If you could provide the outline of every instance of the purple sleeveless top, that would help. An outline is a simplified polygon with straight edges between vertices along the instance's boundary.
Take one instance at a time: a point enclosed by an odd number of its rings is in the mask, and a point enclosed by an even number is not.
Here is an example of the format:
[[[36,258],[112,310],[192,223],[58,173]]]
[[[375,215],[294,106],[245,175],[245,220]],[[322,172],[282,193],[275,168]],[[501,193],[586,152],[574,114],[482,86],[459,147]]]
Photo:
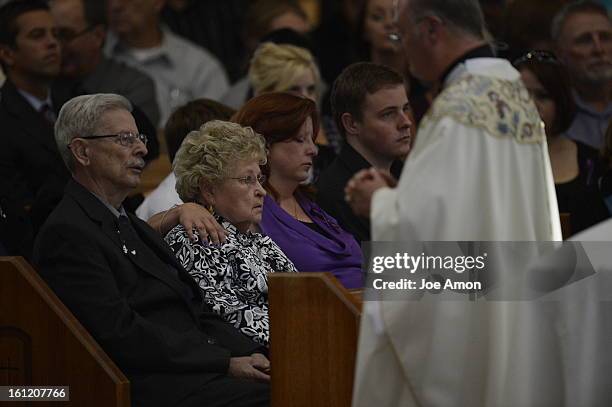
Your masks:
[[[298,194],[296,197],[302,209],[326,235],[316,232],[296,219],[285,211],[269,196],[265,196],[262,219],[260,225],[262,232],[269,236],[282,250],[300,272],[331,272],[347,288],[363,288],[362,255],[360,247],[352,235],[342,229],[334,218],[329,215],[313,202]]]

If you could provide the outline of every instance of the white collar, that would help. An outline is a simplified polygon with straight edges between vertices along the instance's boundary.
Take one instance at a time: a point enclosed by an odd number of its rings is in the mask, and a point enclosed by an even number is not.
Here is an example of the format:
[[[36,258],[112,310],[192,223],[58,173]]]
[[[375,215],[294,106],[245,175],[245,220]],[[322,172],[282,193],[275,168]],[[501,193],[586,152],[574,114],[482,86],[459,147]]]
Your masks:
[[[449,73],[443,85],[445,87],[457,80],[466,73],[491,77],[504,80],[518,80],[520,75],[512,65],[506,60],[498,58],[473,58],[459,64]]]

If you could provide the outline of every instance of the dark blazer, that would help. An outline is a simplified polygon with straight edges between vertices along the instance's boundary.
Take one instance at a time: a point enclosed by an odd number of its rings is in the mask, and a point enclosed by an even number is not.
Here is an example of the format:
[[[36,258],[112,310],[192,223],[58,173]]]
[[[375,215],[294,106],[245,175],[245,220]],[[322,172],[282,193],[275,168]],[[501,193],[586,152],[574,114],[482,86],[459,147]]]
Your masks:
[[[0,256],[17,255],[29,259],[31,254],[33,239],[33,233],[31,225],[22,205],[14,202],[0,191]]]
[[[55,143],[53,125],[42,117],[40,113],[35,111],[8,78],[0,90],[0,190],[14,202],[19,203],[27,209],[35,229],[39,227],[61,198],[64,186],[69,176]],[[52,94],[53,109],[59,109],[65,101],[56,99]]]
[[[349,180],[360,170],[370,168],[371,164],[346,142],[339,155],[321,174],[316,184],[317,192],[317,202],[319,206],[338,221],[344,230],[352,234],[358,242],[367,241],[371,241],[370,232],[370,223],[369,219],[357,216],[353,212],[350,206],[346,203],[345,198],[344,190]],[[395,162],[392,166],[391,172],[397,179],[401,173],[402,166],[402,162]]]
[[[135,405],[158,406],[170,406],[217,379],[226,378],[230,356],[243,356],[264,350],[221,319],[204,305],[199,288],[189,274],[182,268],[169,248],[155,231],[137,217],[129,215],[129,219],[139,238],[153,253],[124,253],[117,226],[117,219],[103,203],[77,182],[70,180],[66,188],[65,196],[50,216],[36,239],[33,258],[39,273],[131,381],[132,399]]]

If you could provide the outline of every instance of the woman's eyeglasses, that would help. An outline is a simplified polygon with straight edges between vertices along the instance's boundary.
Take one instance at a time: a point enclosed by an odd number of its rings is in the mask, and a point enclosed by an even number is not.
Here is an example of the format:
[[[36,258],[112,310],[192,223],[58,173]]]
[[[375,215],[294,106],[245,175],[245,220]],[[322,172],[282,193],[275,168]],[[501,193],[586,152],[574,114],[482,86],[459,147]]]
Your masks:
[[[266,175],[261,174],[257,176],[250,175],[243,177],[230,177],[230,179],[234,179],[237,180],[242,183],[249,186],[254,186],[257,182],[261,185],[263,186],[267,179]]]

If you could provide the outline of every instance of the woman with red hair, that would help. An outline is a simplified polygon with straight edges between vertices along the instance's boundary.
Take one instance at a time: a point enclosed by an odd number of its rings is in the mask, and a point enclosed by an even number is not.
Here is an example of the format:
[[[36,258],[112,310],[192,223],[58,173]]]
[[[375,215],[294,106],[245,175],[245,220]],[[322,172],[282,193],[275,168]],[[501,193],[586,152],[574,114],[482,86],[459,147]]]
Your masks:
[[[268,176],[264,186],[268,193],[265,198],[262,220],[259,226],[263,232],[272,238],[295,265],[298,271],[330,271],[348,288],[361,287],[363,278],[361,269],[362,255],[360,248],[354,238],[340,227],[336,220],[325,212],[311,200],[308,188],[302,184],[308,179],[317,150],[315,141],[319,127],[319,120],[315,103],[309,99],[287,93],[272,92],[259,95],[247,102],[234,116],[232,120],[243,126],[251,127],[265,138],[268,151],[268,161],[262,172]]]

